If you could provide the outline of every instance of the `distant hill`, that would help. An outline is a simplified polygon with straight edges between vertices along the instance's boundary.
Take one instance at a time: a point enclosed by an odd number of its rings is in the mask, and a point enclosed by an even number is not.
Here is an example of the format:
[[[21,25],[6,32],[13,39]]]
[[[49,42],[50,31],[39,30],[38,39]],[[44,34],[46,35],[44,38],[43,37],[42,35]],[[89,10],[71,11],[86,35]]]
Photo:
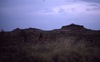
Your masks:
[[[64,26],[63,25],[61,29],[64,30],[75,30],[86,29],[85,27],[84,29],[84,26],[73,24],[69,24],[71,25]]]
[[[56,29],[49,31],[47,31],[35,28],[22,29],[18,28],[14,29],[13,31],[7,32],[4,31],[0,32],[0,62],[100,62],[100,30],[96,31],[97,30],[92,30],[88,29],[81,25],[71,24],[70,25],[64,26],[63,25],[60,29]]]

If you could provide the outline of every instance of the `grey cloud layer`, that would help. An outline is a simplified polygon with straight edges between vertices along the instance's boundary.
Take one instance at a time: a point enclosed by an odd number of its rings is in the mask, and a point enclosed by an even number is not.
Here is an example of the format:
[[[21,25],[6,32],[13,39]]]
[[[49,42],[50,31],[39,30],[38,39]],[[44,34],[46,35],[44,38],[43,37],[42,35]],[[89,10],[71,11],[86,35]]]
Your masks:
[[[82,0],[80,1],[92,2],[100,3],[100,0]]]

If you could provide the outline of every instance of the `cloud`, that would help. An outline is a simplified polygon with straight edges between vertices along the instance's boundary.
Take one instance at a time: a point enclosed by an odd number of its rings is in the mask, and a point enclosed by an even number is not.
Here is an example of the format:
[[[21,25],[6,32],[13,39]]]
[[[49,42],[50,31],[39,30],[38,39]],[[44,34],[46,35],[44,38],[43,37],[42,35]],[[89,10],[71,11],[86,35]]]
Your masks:
[[[100,0],[82,0],[80,1],[92,2],[100,3]]]
[[[35,8],[31,5],[22,5],[20,6],[11,6],[1,7],[1,8],[0,12],[4,15],[6,15],[9,16],[7,15],[12,16],[19,16],[32,15],[37,11],[40,9],[36,8]]]
[[[45,10],[41,10],[35,13],[36,14],[41,14],[41,15],[45,14],[46,15],[55,14],[55,12],[51,9],[43,9]]]
[[[20,4],[19,6],[18,3],[20,3],[19,0],[17,1],[13,0],[15,1],[11,0],[13,2],[9,2],[8,0],[6,1],[10,3],[7,3],[10,5],[4,6],[6,7],[1,7],[1,12],[5,15],[18,15],[16,14],[21,15],[35,15],[33,14],[37,15],[35,14],[48,15],[56,15],[60,14],[58,15],[65,14],[76,14],[85,13],[89,12],[90,14],[89,10],[90,11],[100,12],[99,11],[100,4],[92,2],[91,3],[87,2],[81,2],[83,1],[87,1],[85,0],[66,0],[66,4],[60,4],[60,2],[61,1],[55,0],[59,2],[59,5],[55,5],[53,6],[49,3],[51,5],[48,5],[53,7],[48,7],[47,1],[46,3],[47,7],[45,6],[46,7],[42,6],[42,2],[41,5],[38,5],[36,4],[32,5],[31,2],[35,2],[35,3],[38,2],[38,4],[40,4],[40,1],[39,3],[40,0],[36,1],[38,0],[31,1],[33,0],[31,0],[25,5],[26,1],[27,3],[28,0],[23,1],[25,3],[23,4],[22,5]],[[52,3],[55,1],[50,1]],[[10,4],[11,3],[15,3],[15,4]],[[96,1],[100,1],[98,0],[96,0]],[[30,4],[27,4],[29,3],[30,1]],[[86,0],[89,1],[90,1],[90,0]],[[92,0],[93,2],[94,0]],[[22,4],[22,0],[21,2]],[[63,0],[62,2],[64,2]],[[14,2],[18,2],[16,3]],[[72,3],[69,3],[70,2]]]
[[[100,7],[99,9],[100,5],[100,4],[94,3],[78,2],[77,3],[69,4],[60,5],[52,8],[42,10],[38,11],[38,14],[42,14],[45,15],[43,14],[48,15],[56,15],[61,14],[59,15],[64,14],[96,14],[94,13],[98,14],[96,13],[100,14]]]

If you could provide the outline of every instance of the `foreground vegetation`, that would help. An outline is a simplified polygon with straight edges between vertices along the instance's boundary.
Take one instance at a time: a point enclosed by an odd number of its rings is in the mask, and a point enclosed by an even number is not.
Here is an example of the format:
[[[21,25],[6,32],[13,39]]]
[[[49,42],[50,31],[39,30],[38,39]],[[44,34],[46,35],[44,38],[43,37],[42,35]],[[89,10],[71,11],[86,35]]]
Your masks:
[[[5,31],[0,32],[0,62],[100,62],[100,31],[96,31],[84,29],[80,30],[69,30],[71,31],[65,30],[58,30],[46,31],[35,29],[29,28],[31,29],[20,29],[14,30],[10,32],[3,32]]]

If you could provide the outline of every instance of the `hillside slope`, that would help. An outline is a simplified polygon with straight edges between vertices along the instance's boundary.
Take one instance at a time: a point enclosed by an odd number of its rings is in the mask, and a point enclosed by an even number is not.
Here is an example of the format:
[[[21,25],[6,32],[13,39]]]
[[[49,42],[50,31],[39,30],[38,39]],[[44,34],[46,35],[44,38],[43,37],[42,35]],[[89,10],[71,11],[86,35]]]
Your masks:
[[[34,28],[24,29],[20,29],[18,28],[10,32],[3,32],[5,31],[0,32],[0,62],[100,62],[100,31],[97,31],[84,28],[84,26],[73,24],[69,24],[71,25],[64,26],[63,25],[61,29],[50,30],[52,31],[46,31]]]

